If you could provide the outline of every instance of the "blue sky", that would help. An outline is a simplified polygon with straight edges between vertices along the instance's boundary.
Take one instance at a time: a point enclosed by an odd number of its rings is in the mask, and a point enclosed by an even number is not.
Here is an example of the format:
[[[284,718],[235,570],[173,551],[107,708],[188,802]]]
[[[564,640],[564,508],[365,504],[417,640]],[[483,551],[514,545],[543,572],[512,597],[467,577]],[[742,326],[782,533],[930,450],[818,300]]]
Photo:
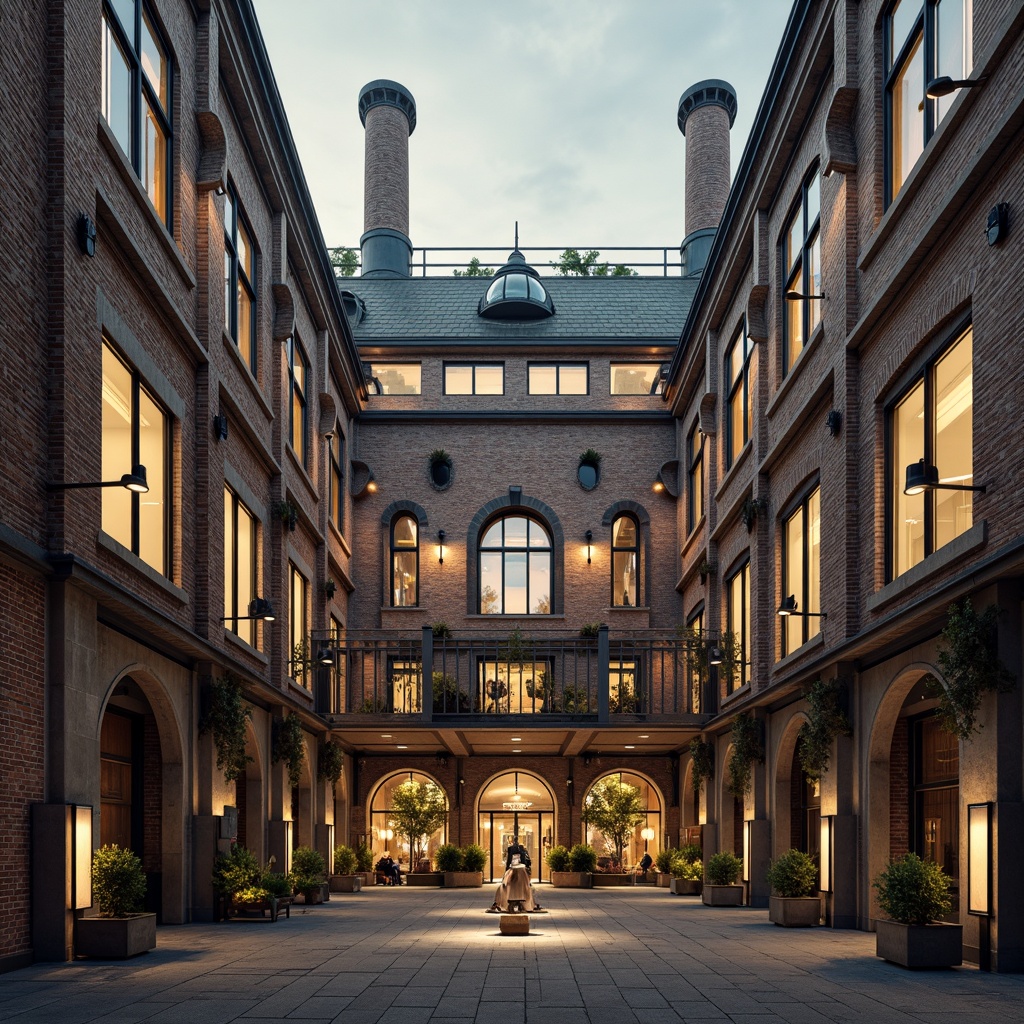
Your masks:
[[[683,236],[684,141],[675,124],[679,95],[703,78],[724,78],[737,89],[739,109],[732,135],[732,164],[736,167],[789,15],[791,0],[527,0],[501,4],[485,0],[398,0],[356,3],[352,0],[253,0],[327,244],[356,245],[362,232],[363,134],[357,111],[358,90],[373,78],[393,78],[407,87],[416,98],[418,123],[410,142],[410,234],[414,245],[512,245],[514,220],[519,220],[522,244],[581,248],[638,245],[678,246]]]

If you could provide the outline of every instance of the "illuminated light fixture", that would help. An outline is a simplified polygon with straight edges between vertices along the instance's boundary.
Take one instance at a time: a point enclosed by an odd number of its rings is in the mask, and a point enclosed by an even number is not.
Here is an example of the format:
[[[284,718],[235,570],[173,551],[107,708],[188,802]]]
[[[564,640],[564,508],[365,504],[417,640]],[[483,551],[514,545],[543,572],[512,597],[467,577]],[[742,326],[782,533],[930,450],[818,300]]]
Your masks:
[[[444,559],[444,543],[446,535],[445,531],[442,529],[438,531],[438,547],[439,555],[438,559],[439,563],[443,565]]]
[[[655,839],[655,830],[650,827],[646,827],[641,830],[641,838],[644,839],[645,843]]]
[[[585,537],[587,548],[587,563],[592,564],[592,545],[593,535],[592,530],[588,529],[585,533]]]
[[[792,616],[809,617],[819,617],[823,618],[827,617],[827,613],[818,613],[798,610],[797,602],[794,595],[790,595],[783,600],[778,610],[778,615],[784,617]]]
[[[828,298],[824,293],[820,294],[807,294],[791,289],[785,292],[785,299],[789,301],[808,300],[824,300]]]
[[[968,804],[968,915],[989,916],[991,912],[991,804],[987,803]]]
[[[635,749],[635,745],[630,744],[626,744],[625,746],[624,744],[625,749]]]
[[[268,622],[274,621],[276,617],[270,601],[263,598],[257,597],[249,604],[248,608],[249,614],[245,616],[228,616],[221,619],[222,622],[235,621],[260,620]]]
[[[650,734],[640,734],[639,738],[642,739],[646,739],[650,738]]]
[[[147,493],[149,489],[145,465],[138,464],[133,467],[132,472],[123,474],[119,480],[100,482],[74,482],[66,483],[62,482],[48,483],[46,488],[51,491],[73,489],[114,487],[121,486],[134,493]]]
[[[511,742],[521,742],[523,738],[519,737],[511,737]]]
[[[397,749],[404,750],[404,749],[408,749],[408,746],[406,745],[401,744],[397,744]]]
[[[519,748],[513,748],[513,753],[521,753],[523,749]]]
[[[383,738],[392,738],[392,734],[380,734],[382,739]]]
[[[329,648],[324,648],[319,651],[317,655],[317,660],[320,665],[326,666],[330,666],[334,664],[334,657],[333,650]]]
[[[660,479],[656,479],[652,485],[652,490],[656,493],[662,493],[666,490],[664,483]]]
[[[708,651],[708,657],[709,665],[714,666],[718,666],[722,664],[724,660],[724,653],[723,649],[713,645],[710,645]]]
[[[833,843],[833,816],[823,815],[820,820],[820,878],[819,882],[820,888],[823,892],[831,892],[833,888],[832,883]]]
[[[962,88],[972,88],[981,86],[988,80],[986,75],[973,80],[967,79],[955,80],[948,76],[941,76],[928,81],[926,93],[929,98],[936,99],[945,97]]]
[[[926,465],[923,458],[917,462],[907,466],[904,493],[908,496],[914,496],[928,490],[941,489],[965,491],[973,491],[985,493],[988,485],[973,485],[944,483],[940,481],[938,469],[933,465]]]
[[[377,492],[378,488],[377,482],[372,476],[367,482],[365,489],[367,492],[372,494]]]

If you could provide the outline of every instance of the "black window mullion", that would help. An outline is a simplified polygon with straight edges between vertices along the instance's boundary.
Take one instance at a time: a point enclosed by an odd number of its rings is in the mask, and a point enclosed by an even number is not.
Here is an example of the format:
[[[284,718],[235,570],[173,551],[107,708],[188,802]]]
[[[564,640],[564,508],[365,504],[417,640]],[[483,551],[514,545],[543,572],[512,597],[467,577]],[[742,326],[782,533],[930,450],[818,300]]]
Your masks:
[[[923,400],[924,418],[924,429],[923,447],[926,466],[936,466],[935,451],[935,433],[936,425],[934,383],[935,368],[939,357],[935,357],[924,370],[924,396]],[[924,557],[932,554],[935,549],[935,513],[936,491],[926,489],[924,505],[925,527],[925,544]]]
[[[131,463],[133,468],[140,463],[140,383],[137,375],[132,369],[131,373],[132,381],[131,438]],[[139,510],[140,494],[135,491],[131,491],[131,548],[133,553],[138,555],[140,550]]]

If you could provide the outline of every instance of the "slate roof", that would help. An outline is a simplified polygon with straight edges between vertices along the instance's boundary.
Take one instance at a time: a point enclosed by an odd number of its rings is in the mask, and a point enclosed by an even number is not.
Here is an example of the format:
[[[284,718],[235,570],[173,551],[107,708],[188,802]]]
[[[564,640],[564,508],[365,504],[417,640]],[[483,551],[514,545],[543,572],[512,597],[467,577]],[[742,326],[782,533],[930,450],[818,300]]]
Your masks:
[[[416,277],[405,279],[344,279],[339,286],[359,296],[367,306],[364,318],[351,326],[358,344],[388,341],[478,340],[483,342],[595,340],[678,342],[698,281],[676,277],[546,277],[541,278],[555,305],[555,314],[547,319],[518,322],[485,319],[477,314],[478,302],[488,288],[492,278]]]

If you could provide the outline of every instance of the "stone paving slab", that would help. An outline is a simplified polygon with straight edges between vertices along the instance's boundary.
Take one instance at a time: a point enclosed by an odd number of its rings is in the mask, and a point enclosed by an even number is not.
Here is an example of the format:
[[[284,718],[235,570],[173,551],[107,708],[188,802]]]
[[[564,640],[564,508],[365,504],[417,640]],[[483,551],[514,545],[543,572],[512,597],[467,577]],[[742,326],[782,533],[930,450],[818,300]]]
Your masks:
[[[747,1024],[997,1024],[1024,1021],[1024,976],[985,974],[969,967],[939,972],[908,972],[875,957],[873,934],[822,929],[782,930],[768,924],[766,911],[704,907],[695,901],[681,905],[665,890],[637,888],[618,890],[546,890],[542,899],[550,914],[532,920],[529,936],[500,936],[478,890],[364,890],[260,929],[231,922],[159,928],[157,950],[130,961],[41,964],[0,976],[0,1021],[7,1024],[220,1024],[298,1021],[337,1024],[674,1024],[692,1022]]]

